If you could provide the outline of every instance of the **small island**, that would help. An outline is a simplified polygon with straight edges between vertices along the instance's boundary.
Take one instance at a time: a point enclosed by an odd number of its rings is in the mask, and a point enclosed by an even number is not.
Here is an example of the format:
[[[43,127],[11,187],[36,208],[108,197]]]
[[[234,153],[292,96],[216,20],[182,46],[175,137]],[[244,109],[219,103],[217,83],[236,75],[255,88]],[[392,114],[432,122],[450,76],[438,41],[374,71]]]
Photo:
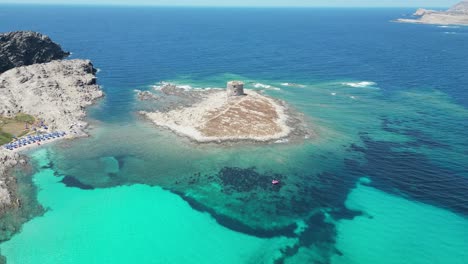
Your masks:
[[[427,24],[442,25],[468,25],[468,1],[466,0],[455,5],[449,9],[445,11],[441,11],[429,10],[421,8],[416,11],[413,16],[417,18],[405,19],[401,18],[396,20],[396,22],[409,23]]]
[[[307,138],[310,133],[306,132],[304,122],[284,102],[274,99],[254,90],[244,89],[244,83],[240,81],[229,81],[226,90],[218,89],[187,91],[183,91],[169,84],[164,85],[161,90],[167,94],[169,89],[184,97],[197,98],[197,102],[189,105],[173,107],[166,111],[156,111],[152,112],[142,111],[139,112],[158,126],[170,129],[180,135],[185,136],[199,143],[208,142],[243,141],[249,141],[266,142],[287,139],[294,131],[296,135],[300,134]],[[155,98],[146,92],[144,98]],[[139,96],[141,99],[143,93],[139,92]]]

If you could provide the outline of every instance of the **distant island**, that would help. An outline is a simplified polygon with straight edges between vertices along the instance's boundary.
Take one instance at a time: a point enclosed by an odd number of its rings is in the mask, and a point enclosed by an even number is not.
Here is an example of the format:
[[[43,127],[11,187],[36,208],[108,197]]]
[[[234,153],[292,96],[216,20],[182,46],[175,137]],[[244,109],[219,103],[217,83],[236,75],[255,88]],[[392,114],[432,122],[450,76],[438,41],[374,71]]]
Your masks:
[[[310,134],[307,130],[304,121],[282,101],[271,98],[257,91],[244,89],[244,83],[240,81],[229,81],[226,89],[219,88],[206,90],[200,89],[187,91],[169,83],[164,85],[159,89],[163,94],[180,97],[182,101],[186,100],[184,105],[173,105],[164,110],[149,112],[140,110],[141,114],[158,126],[170,129],[180,135],[185,136],[199,143],[208,142],[243,141],[250,141],[265,142],[281,140],[287,140],[292,134],[307,138]],[[139,91],[138,96],[141,100],[161,100],[155,95],[147,91],[143,92]]]
[[[396,20],[397,22],[408,23],[430,24],[441,25],[468,25],[468,0],[465,0],[455,5],[449,9],[445,11],[441,11],[429,10],[421,8],[416,11],[413,15],[418,18],[410,19],[405,19],[401,18]]]
[[[19,31],[0,34],[0,197],[0,217],[6,209],[20,206],[22,202],[17,199],[16,192],[15,179],[8,171],[18,164],[25,164],[27,159],[18,153],[22,150],[62,138],[72,138],[80,136],[87,136],[83,129],[88,125],[83,120],[86,114],[85,107],[90,105],[97,99],[103,96],[103,92],[96,83],[95,69],[89,60],[61,60],[70,54],[64,51],[48,37],[39,33],[27,31]]]

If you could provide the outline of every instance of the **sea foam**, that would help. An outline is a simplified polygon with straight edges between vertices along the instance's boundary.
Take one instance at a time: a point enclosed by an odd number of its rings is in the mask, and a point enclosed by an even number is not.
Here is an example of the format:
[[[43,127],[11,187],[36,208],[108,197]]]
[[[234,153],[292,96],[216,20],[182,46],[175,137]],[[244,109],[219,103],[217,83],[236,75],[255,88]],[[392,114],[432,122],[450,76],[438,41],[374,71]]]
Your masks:
[[[453,26],[444,25],[440,26],[437,27],[441,28],[459,28],[459,26]]]
[[[253,86],[256,88],[260,88],[272,90],[281,90],[280,88],[272,86],[267,84],[259,83],[255,83]]]
[[[367,81],[362,81],[360,82],[347,82],[341,83],[342,85],[352,87],[359,88],[363,88],[373,86],[377,84],[375,82]]]
[[[290,83],[287,82],[279,84],[283,86],[294,87],[301,87],[301,88],[305,87],[305,85],[294,83]]]

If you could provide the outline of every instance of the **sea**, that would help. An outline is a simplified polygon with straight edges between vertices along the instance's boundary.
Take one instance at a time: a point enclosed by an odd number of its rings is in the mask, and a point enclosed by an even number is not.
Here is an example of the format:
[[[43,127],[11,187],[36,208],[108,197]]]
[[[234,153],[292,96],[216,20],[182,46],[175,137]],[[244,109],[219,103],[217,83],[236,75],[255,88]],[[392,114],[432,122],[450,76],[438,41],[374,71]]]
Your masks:
[[[69,59],[90,59],[98,70],[97,78],[107,96],[87,111],[90,137],[51,144],[28,152],[31,168],[15,171],[22,207],[3,216],[0,222],[1,235],[0,252],[8,264],[177,263],[225,263],[416,264],[420,263],[467,264],[468,258],[468,27],[406,24],[391,22],[397,18],[410,16],[414,9],[390,8],[225,8],[8,5],[0,5],[0,32],[31,30],[46,34],[72,54]],[[303,113],[315,136],[292,141],[283,140],[266,144],[198,144],[153,125],[139,116],[138,111],[158,106],[141,103],[135,96],[135,89],[151,91],[162,82],[170,82],[188,89],[224,87],[228,80],[243,80],[247,87],[284,101],[294,110]],[[280,181],[280,185],[271,185],[273,178]]]

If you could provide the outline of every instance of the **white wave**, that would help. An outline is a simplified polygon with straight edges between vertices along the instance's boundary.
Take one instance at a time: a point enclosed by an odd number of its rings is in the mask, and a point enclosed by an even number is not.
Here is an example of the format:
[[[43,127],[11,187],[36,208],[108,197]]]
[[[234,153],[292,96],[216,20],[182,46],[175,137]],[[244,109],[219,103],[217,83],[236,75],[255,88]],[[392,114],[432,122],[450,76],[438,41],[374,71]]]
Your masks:
[[[342,83],[342,85],[352,87],[359,88],[363,88],[373,86],[377,84],[375,82],[367,81],[362,81],[360,82],[346,82]]]
[[[260,88],[272,90],[281,90],[280,88],[276,87],[266,84],[259,83],[255,83],[254,86],[256,88]]]
[[[276,140],[274,143],[280,144],[283,143],[287,143],[290,141],[287,139],[278,139],[280,140]]]
[[[176,85],[177,88],[180,88],[186,90],[191,90],[194,88],[192,86],[188,85]]]
[[[457,32],[442,32],[445,34],[457,34]]]
[[[441,26],[437,26],[440,28],[461,28],[458,26],[451,26],[447,25],[443,25]]]
[[[350,96],[351,99],[356,99],[356,97],[354,96]]]
[[[336,92],[332,92],[331,94],[332,96],[336,96]]]
[[[155,90],[159,90],[166,85],[174,85],[178,88],[186,90],[190,90],[195,89],[192,86],[188,85],[179,85],[169,82],[161,81],[152,86],[153,89]]]
[[[101,69],[100,68],[96,68],[96,73],[102,72],[101,71]]]
[[[290,83],[287,82],[279,84],[283,86],[294,87],[301,87],[301,88],[305,87],[305,85],[294,83]]]

